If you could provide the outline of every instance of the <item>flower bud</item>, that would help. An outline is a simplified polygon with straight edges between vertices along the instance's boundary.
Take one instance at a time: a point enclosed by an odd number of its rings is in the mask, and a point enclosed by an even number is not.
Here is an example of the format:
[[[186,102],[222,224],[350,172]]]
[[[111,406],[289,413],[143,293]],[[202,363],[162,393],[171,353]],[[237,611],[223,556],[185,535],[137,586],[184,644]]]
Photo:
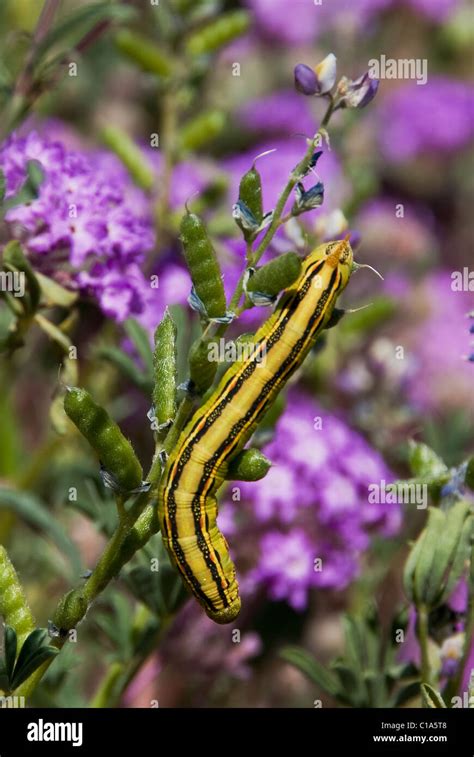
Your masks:
[[[320,96],[328,93],[334,85],[336,77],[336,58],[334,54],[330,53],[313,69],[304,64],[299,64],[295,67],[294,72],[295,88],[303,94],[309,96],[316,95]]]
[[[324,186],[322,182],[319,182],[308,190],[305,190],[304,185],[299,181],[295,189],[295,193],[296,197],[295,202],[292,208],[292,215],[296,216],[302,213],[320,206],[323,202],[324,198]]]
[[[294,80],[296,90],[308,96],[319,94],[318,81],[315,71],[305,64],[298,64],[294,70]]]

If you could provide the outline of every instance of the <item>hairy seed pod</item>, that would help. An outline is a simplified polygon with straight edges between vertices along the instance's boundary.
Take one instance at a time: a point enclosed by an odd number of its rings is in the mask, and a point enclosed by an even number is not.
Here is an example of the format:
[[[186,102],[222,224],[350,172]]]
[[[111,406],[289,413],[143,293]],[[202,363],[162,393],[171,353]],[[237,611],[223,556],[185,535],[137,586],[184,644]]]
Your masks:
[[[203,338],[194,342],[190,349],[189,356],[189,361],[190,377],[194,391],[202,396],[213,383],[218,367],[218,361],[214,359],[211,351],[211,347],[218,344],[214,338]]]
[[[154,371],[153,403],[155,416],[159,426],[167,427],[174,418],[176,413],[177,357],[177,349],[176,344],[177,330],[168,308],[165,313],[155,332],[155,347],[153,359]]]
[[[131,138],[120,128],[113,126],[107,126],[102,130],[101,135],[104,142],[118,157],[125,166],[137,185],[146,190],[151,190],[154,180],[154,174],[144,157],[141,151]]]
[[[203,113],[198,116],[184,125],[179,136],[180,143],[182,148],[189,151],[198,149],[205,144],[212,141],[221,133],[225,126],[226,120],[225,114],[219,110],[212,110]]]
[[[239,453],[230,461],[228,471],[226,476],[227,480],[257,481],[264,478],[271,466],[271,462],[260,450],[253,448],[243,450]]]
[[[17,574],[12,564],[4,547],[0,545],[0,614],[6,623],[14,629],[17,635],[19,649],[28,635],[35,627],[35,622],[29,607],[22,587]]]
[[[250,22],[249,14],[241,10],[222,14],[215,20],[209,23],[190,35],[187,41],[186,47],[189,53],[193,55],[199,55],[213,52],[244,33],[248,29]]]
[[[222,276],[216,254],[208,236],[203,222],[200,217],[195,214],[187,212],[181,221],[180,232],[185,258],[190,272],[196,294],[205,309],[205,314],[209,318],[217,318],[224,317],[226,313],[226,302]]]
[[[242,176],[239,187],[239,198],[247,207],[251,212],[258,223],[261,223],[263,216],[263,202],[261,177],[254,164],[251,169]]]
[[[95,451],[107,473],[112,476],[120,490],[125,493],[140,487],[142,483],[143,471],[131,444],[122,433],[118,425],[110,417],[105,409],[95,403],[91,396],[85,389],[74,387],[68,388],[64,400],[64,409],[68,416]]]
[[[301,260],[297,254],[293,252],[289,252],[281,255],[255,271],[250,277],[247,283],[247,290],[250,295],[260,293],[270,298],[276,297],[282,290],[287,288],[296,281],[301,271]]]
[[[127,29],[121,29],[117,34],[115,38],[115,42],[120,52],[147,72],[155,74],[164,77],[169,76],[172,70],[172,64],[164,54],[151,42],[145,37]]]

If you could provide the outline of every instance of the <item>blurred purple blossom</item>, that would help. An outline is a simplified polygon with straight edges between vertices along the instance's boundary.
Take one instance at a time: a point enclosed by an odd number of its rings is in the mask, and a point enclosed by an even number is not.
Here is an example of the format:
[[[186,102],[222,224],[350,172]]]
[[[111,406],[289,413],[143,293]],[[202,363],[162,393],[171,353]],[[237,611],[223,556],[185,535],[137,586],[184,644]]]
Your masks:
[[[292,134],[296,131],[312,136],[316,131],[317,127],[315,118],[307,101],[292,90],[283,90],[262,97],[247,103],[241,107],[238,115],[239,119],[247,129],[256,132],[261,132],[267,135],[272,134]]]
[[[395,11],[400,8],[410,7],[416,12],[433,22],[444,23],[460,5],[460,0],[356,0],[333,0],[316,4],[311,0],[293,0],[290,10],[287,0],[246,0],[249,8],[253,11],[258,31],[264,39],[294,46],[306,45],[323,36],[328,30],[357,31],[364,30],[366,35],[370,30],[370,24],[375,21],[378,15],[387,10]]]
[[[191,668],[194,676],[200,683],[206,682],[208,686],[215,682],[217,678],[225,675],[240,679],[248,678],[251,671],[249,661],[260,653],[262,646],[261,640],[257,633],[249,631],[243,632],[238,642],[233,639],[233,629],[228,626],[219,626],[207,617],[196,603],[190,601],[181,610],[174,621],[170,631],[163,640],[159,654],[163,666],[172,665],[179,672],[188,675]]]
[[[442,76],[431,76],[425,86],[418,86],[415,81],[404,84],[380,102],[378,114],[380,123],[379,132],[380,145],[385,159],[395,162],[407,160],[426,153],[448,152],[462,148],[467,145],[474,135],[474,88],[472,84]]]
[[[344,588],[358,575],[360,554],[368,548],[373,530],[384,536],[392,536],[400,527],[401,515],[399,506],[368,503],[368,484],[393,480],[393,476],[378,453],[356,432],[349,428],[344,421],[322,409],[307,395],[292,390],[289,394],[287,409],[277,422],[274,439],[262,449],[272,462],[272,467],[266,477],[258,482],[239,484],[244,506],[237,509],[232,502],[229,509],[245,524],[233,534],[233,544],[237,560],[242,553],[244,562],[251,556],[251,568],[243,578],[242,584],[246,592],[254,592],[258,585],[266,586],[272,599],[285,599],[296,609],[303,609],[307,604],[309,590],[314,587]],[[317,417],[322,417],[322,429],[316,430],[314,424]],[[322,570],[316,570],[314,560],[322,559]],[[259,546],[249,547],[249,532],[254,546],[256,538]],[[229,520],[224,507],[224,517]],[[260,555],[255,562],[255,552]]]
[[[364,243],[364,254],[371,258],[375,265],[380,264],[382,248],[390,249],[390,267],[391,271],[398,265],[402,264],[406,268],[407,264],[418,265],[420,260],[425,259],[437,249],[434,219],[432,213],[425,207],[411,205],[403,200],[403,216],[397,215],[400,202],[399,198],[385,196],[376,199],[372,199],[362,206],[355,220],[354,225],[360,233]]]
[[[472,297],[469,292],[453,291],[451,275],[448,271],[439,271],[427,277],[416,293],[418,325],[414,325],[412,318],[405,338],[414,358],[415,369],[412,373],[407,388],[407,394],[410,401],[420,410],[446,411],[458,407],[472,407],[472,396],[473,374],[472,365],[465,360],[468,339],[466,314],[472,305]]]

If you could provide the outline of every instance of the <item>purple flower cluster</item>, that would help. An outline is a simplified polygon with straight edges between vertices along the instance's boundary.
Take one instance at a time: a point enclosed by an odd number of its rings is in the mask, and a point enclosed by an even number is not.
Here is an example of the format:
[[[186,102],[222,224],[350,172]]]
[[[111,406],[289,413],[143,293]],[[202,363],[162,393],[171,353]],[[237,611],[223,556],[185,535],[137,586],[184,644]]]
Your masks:
[[[406,160],[428,153],[450,152],[465,147],[474,136],[474,86],[462,81],[440,76],[432,76],[424,86],[418,86],[416,82],[404,84],[382,101],[379,108],[379,134],[380,144],[384,157],[388,160],[394,162]]]
[[[37,160],[45,173],[38,198],[27,204],[10,209],[5,216],[15,236],[23,240],[39,268],[54,272],[54,260],[68,260],[72,271],[72,280],[79,288],[91,291],[98,299],[104,312],[120,320],[142,309],[142,291],[146,283],[139,267],[145,255],[154,245],[154,233],[150,206],[144,193],[133,185],[123,165],[111,154],[101,151],[88,152],[68,149],[59,141],[52,141],[34,131],[24,136],[12,135],[0,149],[0,165],[6,176],[7,196],[13,195],[24,181],[27,160]]]
[[[293,0],[290,11],[288,0],[247,0],[247,4],[253,12],[258,30],[264,39],[294,46],[308,44],[319,38],[330,29],[347,31],[349,29],[367,31],[368,25],[372,23],[380,13],[390,9],[409,7],[415,12],[435,23],[444,23],[460,5],[460,0],[356,0],[333,0],[317,4],[309,0]]]
[[[224,509],[220,524],[224,520],[233,537],[237,560],[252,565],[242,580],[243,590],[254,593],[257,586],[264,586],[273,600],[286,600],[297,610],[307,606],[309,590],[314,587],[340,589],[348,585],[358,574],[361,553],[368,548],[372,531],[389,537],[400,527],[401,513],[397,505],[369,503],[369,485],[392,481],[393,477],[380,456],[360,435],[331,413],[324,411],[308,396],[292,390],[289,394],[288,407],[277,423],[274,439],[263,449],[273,465],[266,477],[259,482],[239,484],[244,506],[229,503]]]
[[[51,128],[22,135],[13,134],[0,148],[0,166],[6,177],[7,197],[14,195],[25,181],[27,160],[35,160],[41,165],[44,176],[37,200],[8,210],[6,219],[13,234],[24,242],[35,267],[50,275],[59,277],[62,283],[93,297],[106,315],[118,321],[134,316],[152,333],[167,304],[185,303],[191,286],[189,274],[167,256],[152,272],[158,276],[158,287],[154,288],[142,270],[146,255],[154,247],[153,202],[144,192],[135,186],[123,164],[111,153],[104,150],[84,150],[76,134],[59,122],[51,122]],[[201,161],[176,165],[173,177],[170,201],[173,208],[180,208],[191,195],[207,186],[218,174],[214,167]],[[158,177],[161,170],[162,156],[149,148],[146,154]]]

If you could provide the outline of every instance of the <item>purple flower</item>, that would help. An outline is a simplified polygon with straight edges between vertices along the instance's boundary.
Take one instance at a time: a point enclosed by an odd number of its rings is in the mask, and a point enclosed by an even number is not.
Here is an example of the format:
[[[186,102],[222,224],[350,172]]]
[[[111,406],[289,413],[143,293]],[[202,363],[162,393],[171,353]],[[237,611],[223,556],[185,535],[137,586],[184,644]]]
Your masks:
[[[258,29],[264,37],[291,45],[310,43],[315,38],[318,24],[318,10],[314,4],[298,0],[293,3],[290,11],[287,0],[247,0],[247,5],[252,9]]]
[[[376,95],[379,85],[379,80],[375,78],[371,78],[368,71],[355,80],[351,80],[344,76],[341,79],[337,88],[337,93],[340,99],[339,107],[356,108],[361,109],[370,103]]]
[[[239,484],[243,505],[231,510],[237,519],[232,541],[238,562],[251,566],[242,578],[243,592],[253,592],[260,586],[266,587],[271,598],[288,601],[295,609],[303,609],[307,604],[309,591],[314,587],[343,588],[357,576],[361,553],[368,548],[373,530],[389,537],[399,529],[401,515],[399,506],[383,504],[369,504],[368,485],[394,479],[380,457],[360,435],[350,429],[343,421],[321,408],[309,397],[293,390],[289,394],[288,408],[277,422],[274,439],[263,448],[272,463],[272,467],[265,478],[258,482]]]
[[[219,626],[209,619],[197,604],[193,602],[185,605],[175,619],[170,631],[164,639],[160,649],[160,657],[176,670],[176,675],[188,674],[192,668],[194,678],[202,685],[210,686],[218,677],[227,676],[239,679],[247,679],[251,671],[249,661],[260,653],[262,646],[260,637],[254,632],[244,632],[238,641],[233,640],[232,629],[227,626]]]
[[[239,119],[247,129],[256,132],[261,132],[267,134],[292,134],[297,130],[310,136],[315,133],[317,126],[307,101],[294,92],[285,90],[276,92],[245,104],[239,111]]]
[[[460,0],[409,0],[409,4],[415,9],[435,22],[441,23],[447,20],[460,5]]]
[[[405,83],[381,102],[378,111],[380,123],[378,132],[382,151],[386,159],[396,162],[410,159],[422,154],[429,153],[449,152],[465,147],[474,136],[474,86],[462,81],[439,76],[431,76],[425,86],[418,86],[416,82]]]
[[[469,292],[452,290],[453,280],[449,272],[441,271],[429,276],[418,289],[415,296],[418,312],[423,308],[424,319],[416,327],[412,322],[406,336],[406,342],[414,358],[415,368],[407,386],[407,395],[411,402],[419,409],[445,412],[458,407],[471,407],[473,374],[472,367],[464,358],[467,348],[466,315],[472,303],[472,298]]]

